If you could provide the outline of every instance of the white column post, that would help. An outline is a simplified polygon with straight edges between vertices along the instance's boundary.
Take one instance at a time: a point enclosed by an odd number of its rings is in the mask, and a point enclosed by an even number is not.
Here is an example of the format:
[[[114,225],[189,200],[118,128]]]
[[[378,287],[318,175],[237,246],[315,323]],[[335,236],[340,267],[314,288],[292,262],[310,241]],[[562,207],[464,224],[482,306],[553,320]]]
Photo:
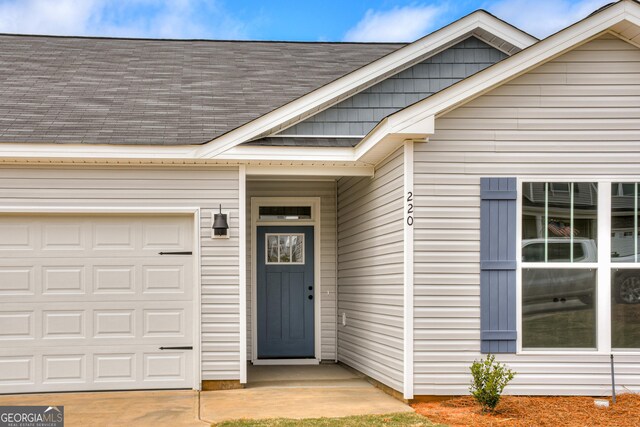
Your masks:
[[[240,331],[239,335],[240,343],[240,370],[240,383],[245,384],[247,380],[247,288],[246,271],[247,267],[246,262],[246,232],[247,228],[246,219],[246,165],[239,165],[239,189],[238,194],[239,212],[238,216],[239,220],[239,316],[240,314],[239,323]]]
[[[404,215],[403,219],[404,229],[404,342],[404,389],[403,394],[405,399],[412,399],[414,386],[414,353],[414,249],[414,191],[413,187],[414,173],[414,145],[413,141],[407,140],[404,144]]]

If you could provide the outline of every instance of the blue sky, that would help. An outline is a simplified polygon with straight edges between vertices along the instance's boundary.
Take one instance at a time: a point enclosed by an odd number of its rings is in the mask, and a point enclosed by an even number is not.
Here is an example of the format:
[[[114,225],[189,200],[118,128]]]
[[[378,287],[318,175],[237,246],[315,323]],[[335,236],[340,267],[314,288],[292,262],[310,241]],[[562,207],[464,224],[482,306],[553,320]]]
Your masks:
[[[226,0],[0,0],[0,32],[40,34],[172,38],[240,39],[313,41],[412,41],[478,8],[483,8],[538,37],[544,37],[584,17],[611,0],[449,0],[427,1],[383,0],[308,0],[304,1]]]

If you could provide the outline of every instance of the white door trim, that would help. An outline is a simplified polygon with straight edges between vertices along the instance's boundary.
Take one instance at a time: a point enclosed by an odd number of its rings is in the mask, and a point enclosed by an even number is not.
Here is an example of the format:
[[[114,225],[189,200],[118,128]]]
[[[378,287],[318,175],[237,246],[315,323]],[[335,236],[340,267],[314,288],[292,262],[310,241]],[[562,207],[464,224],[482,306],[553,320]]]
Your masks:
[[[259,360],[257,356],[257,282],[256,278],[257,270],[257,226],[314,226],[314,232],[314,351],[315,359],[306,359],[316,365],[321,359],[321,235],[320,231],[321,225],[321,197],[251,197],[251,331],[251,360],[253,364],[269,364],[292,365],[300,364],[298,359],[273,359],[268,363],[264,360]],[[311,220],[292,220],[258,221],[260,206],[303,206],[305,205],[311,206]],[[246,306],[245,313],[241,312],[241,316],[246,316]]]
[[[194,239],[192,251],[195,258],[193,263],[194,273],[194,279],[197,290],[193,295],[193,359],[193,390],[201,390],[202,379],[201,358],[201,286],[201,264],[200,249],[201,245],[200,228],[200,219],[201,215],[199,207],[143,207],[127,206],[119,207],[63,206],[59,207],[39,206],[0,206],[0,213],[21,213],[54,214],[64,213],[75,214],[163,214],[193,214],[193,233]]]

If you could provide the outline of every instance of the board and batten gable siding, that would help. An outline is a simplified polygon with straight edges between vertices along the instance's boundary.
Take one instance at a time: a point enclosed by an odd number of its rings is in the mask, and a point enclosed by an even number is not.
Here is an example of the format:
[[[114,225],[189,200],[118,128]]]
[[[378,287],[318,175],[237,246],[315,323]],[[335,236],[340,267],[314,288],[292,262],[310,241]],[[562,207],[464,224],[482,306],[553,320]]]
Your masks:
[[[426,144],[415,144],[414,181],[416,211],[415,228],[415,341],[415,395],[467,394],[470,381],[469,365],[483,356],[480,352],[480,177],[561,176],[567,179],[619,175],[638,175],[640,167],[640,49],[608,34],[587,43],[523,75],[436,119],[436,133]],[[602,395],[610,392],[609,355],[587,355],[576,351],[569,354],[499,354],[498,359],[509,364],[518,374],[505,391],[512,394],[559,394]],[[616,355],[616,384],[634,389],[640,388],[640,359],[636,356]]]
[[[146,208],[153,207],[174,208],[201,207],[201,309],[202,313],[201,328],[202,380],[239,380],[239,276],[238,169],[227,167],[216,168],[100,167],[75,166],[71,167],[35,167],[1,166],[0,171],[0,207],[82,208]],[[231,213],[229,239],[211,240],[211,213],[217,210],[219,204]]]
[[[423,99],[507,57],[504,53],[492,47],[475,37],[471,36],[451,47],[399,73],[394,75],[279,133],[281,135],[303,135],[326,136],[337,135],[364,136],[385,117],[405,107]]]
[[[251,292],[251,267],[252,263],[251,234],[251,197],[320,197],[321,269],[320,293],[321,297],[321,359],[327,361],[336,361],[336,232],[336,184],[334,180],[317,181],[289,180],[276,181],[272,180],[247,180],[247,215],[247,265],[247,359],[251,359],[251,347],[252,343],[251,318],[252,309]]]
[[[395,152],[377,168],[373,178],[344,177],[338,183],[338,360],[398,391],[403,391],[404,319],[404,248],[403,243],[404,155],[402,148]],[[343,313],[346,319],[346,325],[342,325]]]

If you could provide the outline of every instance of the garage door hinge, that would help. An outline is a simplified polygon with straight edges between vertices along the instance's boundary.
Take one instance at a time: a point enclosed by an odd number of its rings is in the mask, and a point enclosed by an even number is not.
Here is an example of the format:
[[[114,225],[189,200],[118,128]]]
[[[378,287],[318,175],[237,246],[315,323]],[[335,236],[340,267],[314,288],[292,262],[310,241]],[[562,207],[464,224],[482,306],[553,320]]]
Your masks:
[[[192,252],[188,252],[184,251],[186,252],[159,252],[159,255],[192,255]]]
[[[193,350],[193,347],[191,346],[176,346],[172,347],[159,347],[160,350]]]

